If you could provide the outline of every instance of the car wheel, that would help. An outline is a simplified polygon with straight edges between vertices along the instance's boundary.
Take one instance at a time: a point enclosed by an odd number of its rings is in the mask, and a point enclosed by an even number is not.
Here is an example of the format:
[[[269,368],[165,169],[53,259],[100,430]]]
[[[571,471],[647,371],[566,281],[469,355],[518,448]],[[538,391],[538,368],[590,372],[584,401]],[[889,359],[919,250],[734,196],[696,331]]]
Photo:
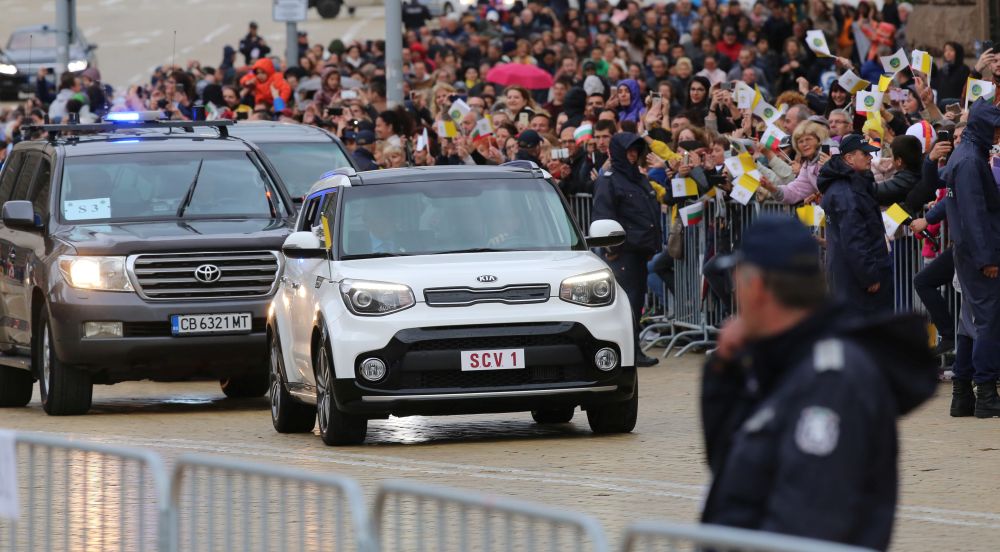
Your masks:
[[[599,434],[622,433],[629,433],[634,429],[637,420],[638,400],[638,382],[636,382],[634,393],[631,399],[617,403],[589,408],[586,413],[590,427],[593,432]]]
[[[364,442],[367,431],[367,418],[343,412],[338,409],[333,394],[333,382],[334,378],[333,367],[328,347],[325,338],[315,353],[314,368],[317,386],[317,415],[321,438],[326,445],[356,445]]]
[[[561,408],[537,410],[531,411],[532,418],[539,424],[561,424],[570,422],[574,418],[575,407],[569,407],[565,408]]]
[[[47,309],[43,306],[34,337],[33,363],[37,368],[42,405],[47,414],[56,416],[85,414],[91,408],[93,387],[90,374],[58,360],[52,345],[51,329]]]
[[[270,386],[269,392],[270,396],[272,424],[278,433],[302,433],[311,432],[316,422],[316,411],[310,406],[295,401],[285,388],[284,381],[284,368],[279,339],[277,335],[272,333],[269,344]]]
[[[243,375],[221,379],[220,386],[224,394],[229,398],[253,398],[265,396],[270,388],[269,376],[264,371],[256,369],[251,372]]]
[[[34,379],[29,371],[18,368],[4,366],[0,366],[0,407],[22,407],[27,405],[30,401],[32,396]]]
[[[318,0],[316,4],[317,11],[322,18],[327,19],[335,18],[338,16],[342,6],[342,0]]]

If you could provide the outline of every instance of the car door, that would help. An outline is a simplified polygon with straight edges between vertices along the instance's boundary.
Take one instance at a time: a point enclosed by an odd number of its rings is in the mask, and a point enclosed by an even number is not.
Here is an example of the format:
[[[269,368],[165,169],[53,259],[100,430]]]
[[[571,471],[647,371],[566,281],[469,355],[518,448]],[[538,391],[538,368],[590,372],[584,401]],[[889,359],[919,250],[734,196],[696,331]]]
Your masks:
[[[329,258],[287,259],[283,284],[284,301],[288,303],[291,334],[291,362],[285,366],[293,366],[299,381],[313,382],[311,351],[311,339],[314,316],[316,309],[316,289],[330,278]],[[307,210],[301,218],[297,231],[312,231],[320,237],[321,241],[328,250],[332,247],[334,223],[333,216],[335,212],[338,193],[337,189],[331,189],[307,198]]]
[[[2,301],[0,308],[0,341],[7,350],[17,345],[25,345],[30,334],[28,324],[29,316],[24,315],[26,259],[22,251],[20,255],[18,245],[23,239],[22,232],[8,228],[0,222],[0,266],[2,270],[0,277],[0,294]],[[41,160],[41,153],[32,151],[17,153],[11,161],[11,167],[4,171],[3,180],[0,184],[0,198],[3,202],[27,199],[30,186]],[[30,289],[26,291],[30,297]]]
[[[12,259],[16,279],[11,279],[8,315],[14,320],[9,334],[13,343],[23,347],[30,347],[31,298],[34,284],[37,280],[34,270],[39,259],[45,256],[44,226],[49,216],[49,203],[52,178],[52,160],[43,153],[38,153],[38,162],[25,199],[32,202],[37,228],[29,230],[19,229],[11,231]],[[20,189],[15,187],[12,199],[20,199]]]

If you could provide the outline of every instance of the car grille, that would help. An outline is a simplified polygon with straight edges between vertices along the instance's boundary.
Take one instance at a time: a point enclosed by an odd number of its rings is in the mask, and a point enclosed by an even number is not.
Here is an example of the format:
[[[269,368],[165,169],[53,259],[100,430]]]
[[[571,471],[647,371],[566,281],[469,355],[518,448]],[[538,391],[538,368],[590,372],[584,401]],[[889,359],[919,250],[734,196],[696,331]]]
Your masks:
[[[424,291],[425,302],[429,307],[453,307],[495,302],[512,304],[541,303],[548,301],[550,290],[550,286],[546,284],[527,284],[525,285],[512,285],[499,288],[471,288],[465,287],[428,289]]]
[[[241,298],[266,296],[272,292],[281,268],[277,255],[269,251],[246,251],[242,252],[146,254],[130,258],[129,269],[138,292],[145,298],[155,300]],[[217,280],[208,282],[196,279],[196,269],[205,265],[215,266],[222,273]]]
[[[518,335],[440,339],[417,341],[409,346],[409,351],[439,351],[456,350],[463,351],[487,349],[531,348],[529,347],[560,345],[573,345],[577,343],[571,336],[563,334],[552,334],[550,335]]]

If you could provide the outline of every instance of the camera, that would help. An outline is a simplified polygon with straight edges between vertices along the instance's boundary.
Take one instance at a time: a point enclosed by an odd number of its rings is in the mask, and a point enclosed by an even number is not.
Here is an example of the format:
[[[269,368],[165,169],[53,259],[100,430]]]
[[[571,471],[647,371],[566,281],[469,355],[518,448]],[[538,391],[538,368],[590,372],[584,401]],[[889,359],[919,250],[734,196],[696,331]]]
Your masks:
[[[569,158],[569,153],[567,148],[553,148],[551,151],[551,158],[554,160],[561,160]]]
[[[341,98],[345,100],[353,100],[359,97],[358,91],[346,89],[341,91]]]
[[[165,99],[159,99],[157,103],[157,109],[162,110],[166,109],[169,102]]]
[[[336,117],[343,115],[343,107],[329,107],[326,111],[327,116],[331,116]]]
[[[731,83],[727,81],[720,84],[720,89],[724,91],[731,91],[732,89],[732,85]]]
[[[953,137],[951,131],[943,130],[938,133],[938,142],[953,142]]]
[[[247,120],[248,118],[248,112],[244,111],[237,111],[235,115],[236,115],[236,120]]]

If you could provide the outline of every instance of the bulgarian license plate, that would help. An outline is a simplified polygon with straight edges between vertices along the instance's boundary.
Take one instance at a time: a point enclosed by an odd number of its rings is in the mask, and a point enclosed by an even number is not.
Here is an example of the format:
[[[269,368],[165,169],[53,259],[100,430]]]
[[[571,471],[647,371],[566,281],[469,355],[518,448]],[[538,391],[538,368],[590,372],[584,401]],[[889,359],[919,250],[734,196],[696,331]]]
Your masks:
[[[196,314],[174,315],[170,317],[172,334],[176,336],[184,335],[217,334],[250,333],[252,326],[252,318],[251,313],[220,313],[216,314]]]
[[[474,371],[508,369],[521,369],[525,368],[524,354],[524,349],[506,349],[502,350],[461,351],[462,371]]]

